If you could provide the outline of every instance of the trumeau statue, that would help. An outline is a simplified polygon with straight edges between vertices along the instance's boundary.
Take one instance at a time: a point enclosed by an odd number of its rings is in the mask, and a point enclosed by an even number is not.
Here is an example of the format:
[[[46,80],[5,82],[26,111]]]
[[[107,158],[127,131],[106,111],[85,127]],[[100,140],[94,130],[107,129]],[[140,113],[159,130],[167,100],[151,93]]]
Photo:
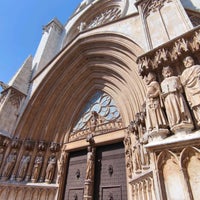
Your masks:
[[[173,71],[171,67],[168,66],[163,68],[162,73],[164,79],[161,84],[162,94],[163,99],[170,128],[174,133],[177,129],[181,129],[186,128],[186,126],[191,129],[193,128],[191,116],[188,107],[184,98],[182,94],[182,86],[179,77],[175,76],[173,76]]]
[[[200,65],[196,65],[194,64],[194,60],[190,55],[183,60],[184,65],[186,68],[183,72],[180,78],[181,78],[181,82],[184,88],[187,99],[190,106],[192,110],[197,121],[198,126],[200,126]]]
[[[149,72],[147,76],[145,77],[145,81],[147,85],[146,105],[146,125],[147,131],[149,134],[149,136],[155,139],[157,136],[160,137],[158,132],[161,132],[161,128],[163,133],[164,134],[168,132],[166,128],[168,123],[163,111],[161,107],[162,107],[161,92],[159,83],[156,80],[156,76],[153,72]],[[158,135],[154,138],[153,134],[154,134]],[[165,136],[163,135],[163,137],[167,137]],[[165,131],[163,132],[164,129]]]

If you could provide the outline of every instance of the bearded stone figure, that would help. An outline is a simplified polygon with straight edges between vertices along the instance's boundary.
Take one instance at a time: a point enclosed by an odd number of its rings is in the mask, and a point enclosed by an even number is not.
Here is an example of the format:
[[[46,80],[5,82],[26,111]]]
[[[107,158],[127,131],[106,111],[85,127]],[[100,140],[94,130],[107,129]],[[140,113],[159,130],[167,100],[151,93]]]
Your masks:
[[[154,139],[162,139],[166,136],[168,132],[167,127],[168,123],[162,108],[161,92],[159,83],[156,80],[156,76],[153,72],[149,72],[147,76],[145,77],[145,81],[147,85],[146,106],[146,127],[150,137]]]
[[[197,121],[197,125],[200,126],[200,65],[195,65],[194,60],[191,56],[187,56],[183,61],[185,68],[180,78],[181,78],[181,82],[184,88],[187,99],[190,106],[192,110]]]

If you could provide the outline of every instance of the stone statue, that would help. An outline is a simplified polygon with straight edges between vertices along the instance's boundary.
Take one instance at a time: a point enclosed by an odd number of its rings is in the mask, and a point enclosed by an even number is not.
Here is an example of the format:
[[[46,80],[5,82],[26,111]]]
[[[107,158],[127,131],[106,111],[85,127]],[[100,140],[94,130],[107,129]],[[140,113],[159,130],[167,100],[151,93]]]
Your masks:
[[[184,88],[187,99],[190,106],[192,110],[197,121],[197,125],[200,126],[200,65],[196,65],[194,64],[194,60],[190,55],[183,60],[184,65],[186,68],[183,72],[180,78],[181,78],[181,82]]]
[[[87,160],[86,175],[85,179],[87,180],[91,180],[93,178],[94,174],[94,148],[90,146],[88,148]]]
[[[133,156],[134,168],[134,172],[137,173],[141,173],[142,167],[141,152],[141,145],[139,141],[139,136],[137,135],[135,135],[135,145],[133,147]]]
[[[173,71],[171,67],[168,66],[163,68],[162,73],[164,79],[161,84],[162,94],[166,111],[167,117],[169,122],[169,126],[174,133],[177,129],[188,128],[191,130],[193,128],[191,116],[188,107],[184,98],[182,94],[182,86],[179,77],[175,76],[173,76]]]
[[[152,134],[157,134],[159,129],[163,129],[165,130],[162,138],[167,136],[165,136],[167,132],[167,127],[168,123],[165,116],[163,111],[161,107],[162,107],[161,92],[159,83],[156,80],[156,76],[153,72],[149,72],[147,76],[145,77],[145,81],[147,85],[146,105],[146,128],[148,133],[149,131],[150,136],[154,137]],[[161,135],[158,136],[159,138]],[[154,138],[157,138],[157,135],[156,137]]]
[[[3,177],[7,179],[9,178],[12,172],[12,171],[14,168],[17,158],[17,152],[15,151],[13,152],[7,157],[5,166],[3,171],[2,176]]]
[[[40,172],[43,162],[43,156],[39,154],[36,158],[35,160],[33,169],[32,174],[31,181],[33,182],[37,182],[37,181],[39,177]]]
[[[77,28],[79,31],[80,32],[84,31],[86,27],[86,23],[85,22],[81,22],[79,26]]]
[[[53,179],[55,171],[57,160],[55,156],[54,155],[50,157],[48,163],[46,171],[45,180],[46,183],[51,183]]]
[[[68,161],[66,161],[67,159],[67,155],[65,151],[63,149],[62,152],[60,156],[60,159],[58,160],[57,167],[58,169],[57,182],[59,185],[61,183],[61,179],[63,178],[65,163]]]
[[[30,162],[31,156],[29,155],[24,155],[21,160],[18,173],[18,178],[19,180],[23,180],[25,178],[28,167]]]

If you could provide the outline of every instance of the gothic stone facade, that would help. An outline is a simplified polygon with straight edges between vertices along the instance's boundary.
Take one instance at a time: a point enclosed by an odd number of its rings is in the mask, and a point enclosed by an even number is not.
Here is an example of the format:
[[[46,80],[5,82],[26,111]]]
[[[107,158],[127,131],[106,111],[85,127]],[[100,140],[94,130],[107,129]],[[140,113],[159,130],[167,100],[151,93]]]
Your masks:
[[[77,200],[81,199],[88,200],[123,200],[198,200],[200,195],[200,26],[200,2],[193,0],[84,0],[64,26],[55,18],[43,28],[43,34],[36,54],[27,58],[22,66],[13,78],[8,84],[0,82],[2,89],[0,100],[0,199],[19,200]]]

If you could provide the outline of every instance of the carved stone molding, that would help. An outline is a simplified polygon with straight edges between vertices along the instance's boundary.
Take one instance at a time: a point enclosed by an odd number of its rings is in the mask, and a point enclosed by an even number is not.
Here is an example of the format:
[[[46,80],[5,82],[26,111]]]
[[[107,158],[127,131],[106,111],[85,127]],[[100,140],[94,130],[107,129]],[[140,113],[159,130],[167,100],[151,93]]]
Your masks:
[[[142,76],[146,75],[149,71],[153,71],[158,68],[174,62],[183,57],[191,52],[194,53],[200,50],[200,29],[199,27],[195,29],[194,29],[179,37],[164,44],[160,47],[159,47],[140,56],[137,61],[138,65],[139,74]]]
[[[160,10],[164,5],[166,3],[172,2],[172,0],[148,0],[144,1],[139,1],[135,4],[138,5],[140,5],[141,6],[144,17],[145,17],[149,16],[151,12],[155,12]]]
[[[15,89],[12,88],[11,93],[9,97],[9,101],[10,101],[12,105],[16,106],[18,109],[20,105],[22,100],[25,96],[25,95]]]

